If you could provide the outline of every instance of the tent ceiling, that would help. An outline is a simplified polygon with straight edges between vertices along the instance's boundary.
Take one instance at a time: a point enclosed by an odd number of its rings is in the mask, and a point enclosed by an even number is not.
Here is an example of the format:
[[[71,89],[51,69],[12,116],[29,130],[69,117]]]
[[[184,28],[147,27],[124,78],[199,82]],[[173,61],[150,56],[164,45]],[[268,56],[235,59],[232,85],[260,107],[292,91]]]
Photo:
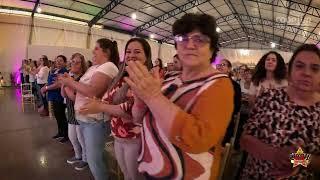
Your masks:
[[[104,25],[106,28],[110,28],[124,32],[140,34],[147,36],[154,33],[154,38],[166,42],[173,43],[171,35],[171,27],[174,21],[186,13],[193,12],[207,13],[216,17],[218,25],[221,30],[220,35],[220,43],[222,47],[237,47],[236,43],[251,42],[258,43],[263,47],[271,42],[278,44],[278,48],[289,51],[304,43],[320,43],[320,1],[316,0],[210,0],[40,0],[40,5],[42,9],[42,13],[62,17],[83,21],[89,23],[89,25],[98,24]],[[2,0],[0,3],[1,9],[17,9],[31,12],[34,10],[38,0]],[[135,20],[131,18],[132,13],[136,13],[137,17]],[[256,48],[256,46],[250,47],[249,43],[247,48]]]

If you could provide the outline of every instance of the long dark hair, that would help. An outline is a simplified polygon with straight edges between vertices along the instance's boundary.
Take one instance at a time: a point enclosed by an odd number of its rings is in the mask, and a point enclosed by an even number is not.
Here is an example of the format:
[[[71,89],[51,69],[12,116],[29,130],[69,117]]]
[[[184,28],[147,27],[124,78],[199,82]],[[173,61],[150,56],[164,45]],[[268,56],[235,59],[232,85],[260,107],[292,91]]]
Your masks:
[[[151,56],[152,58],[151,49],[151,48],[149,44],[145,39],[139,38],[132,38],[126,43],[125,50],[125,54],[129,44],[133,42],[137,42],[141,44],[143,48],[144,53],[146,56],[146,62],[143,64],[148,68],[146,69],[151,70],[153,66],[152,63]],[[121,64],[119,70],[120,71],[116,77],[114,78],[112,83],[109,88],[109,90],[112,90],[118,83],[126,74],[125,68],[126,64],[126,60],[124,55],[124,60]],[[122,102],[125,98],[125,96],[129,87],[127,86],[125,87],[124,85],[123,89],[119,89],[116,93],[112,101],[113,101],[113,104],[118,104]]]
[[[266,77],[265,61],[266,61],[268,55],[270,54],[274,54],[276,55],[277,63],[276,69],[273,72],[275,80],[276,80],[279,82],[284,79],[286,78],[286,72],[287,74],[286,67],[283,57],[278,53],[274,51],[269,51],[269,52],[262,56],[255,68],[254,71],[252,78],[252,81],[255,86],[258,86],[260,82],[262,82]]]
[[[117,43],[116,41],[110,41],[112,40],[105,38],[101,38],[103,39],[98,39],[97,42],[102,50],[103,50],[103,52],[109,55],[109,60],[117,66],[118,66],[120,60],[119,55]]]
[[[34,67],[37,68],[38,68],[37,61],[32,61]]]
[[[126,52],[128,45],[132,42],[137,42],[141,44],[143,48],[144,52],[146,56],[146,61],[144,65],[149,69],[147,70],[151,70],[153,66],[151,58],[152,58],[151,48],[149,44],[145,39],[141,38],[131,38],[126,44],[125,48],[125,52]],[[125,62],[125,58],[124,61],[122,62]]]
[[[49,67],[50,65],[48,58],[46,55],[42,55],[43,65],[44,66],[45,66]]]
[[[160,63],[158,65],[160,70],[163,69],[163,63],[162,59],[158,58],[157,57],[157,61]]]
[[[320,49],[314,44],[304,44],[300,46],[294,51],[294,52],[289,62],[288,67],[289,75],[291,74],[293,63],[296,57],[299,53],[303,51],[307,51],[315,53],[320,59]]]

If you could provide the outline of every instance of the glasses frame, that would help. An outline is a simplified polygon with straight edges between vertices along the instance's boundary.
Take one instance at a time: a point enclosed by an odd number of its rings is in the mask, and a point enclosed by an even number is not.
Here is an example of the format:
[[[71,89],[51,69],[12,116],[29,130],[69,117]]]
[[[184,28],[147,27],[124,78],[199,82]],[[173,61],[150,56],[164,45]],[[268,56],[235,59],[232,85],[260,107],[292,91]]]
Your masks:
[[[210,39],[208,36],[200,34],[197,34],[189,36],[187,35],[178,35],[174,36],[174,39],[175,43],[179,44],[184,45],[184,46],[188,44],[191,39],[193,43],[197,48],[198,46],[198,48],[203,46],[207,43],[210,43],[211,40]],[[198,37],[197,39],[195,38]]]

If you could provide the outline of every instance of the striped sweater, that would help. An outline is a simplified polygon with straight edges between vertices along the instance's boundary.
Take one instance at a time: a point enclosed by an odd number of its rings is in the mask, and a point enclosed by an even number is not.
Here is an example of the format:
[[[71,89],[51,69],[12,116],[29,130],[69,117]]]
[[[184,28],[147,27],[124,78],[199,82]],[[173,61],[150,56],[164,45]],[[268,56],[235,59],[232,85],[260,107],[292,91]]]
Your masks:
[[[186,82],[182,82],[178,75],[169,78],[165,80],[162,88],[163,93],[174,103],[182,109],[178,112],[174,120],[172,130],[168,138],[157,123],[160,119],[155,119],[150,112],[147,112],[143,120],[142,137],[142,148],[139,160],[139,171],[146,174],[149,179],[159,178],[162,179],[197,179],[201,180],[212,179],[217,179],[219,168],[222,148],[221,143],[233,111],[233,91],[232,84],[227,76],[222,74],[212,74],[210,76],[196,80]]]

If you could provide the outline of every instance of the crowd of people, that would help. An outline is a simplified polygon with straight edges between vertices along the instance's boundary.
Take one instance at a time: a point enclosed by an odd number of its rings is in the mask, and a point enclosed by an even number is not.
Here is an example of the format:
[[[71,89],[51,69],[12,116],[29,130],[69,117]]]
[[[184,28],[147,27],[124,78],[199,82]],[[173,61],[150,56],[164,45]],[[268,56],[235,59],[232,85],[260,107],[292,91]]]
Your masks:
[[[281,55],[275,51],[271,51],[261,57],[255,68],[251,69],[244,65],[239,67],[239,77],[232,74],[232,63],[227,59],[222,60],[213,67],[219,47],[216,21],[213,17],[205,14],[186,14],[175,22],[172,29],[177,53],[165,70],[161,59],[157,59],[154,66],[151,59],[151,47],[145,39],[134,37],[125,44],[124,60],[120,62],[117,42],[104,38],[97,41],[93,53],[92,64],[90,68],[83,55],[79,53],[73,54],[69,62],[65,56],[59,54],[53,63],[44,55],[37,61],[24,60],[21,70],[22,83],[32,83],[38,102],[39,110],[42,116],[48,116],[48,101],[52,102],[54,116],[57,121],[57,134],[52,137],[62,143],[70,140],[75,153],[66,163],[75,165],[75,170],[82,170],[88,167],[96,180],[104,180],[109,178],[108,169],[103,157],[106,136],[108,131],[107,124],[111,125],[111,133],[114,138],[115,157],[126,180],[155,179],[218,179],[224,145],[235,135],[235,150],[244,152],[245,156],[242,160],[237,179],[310,179],[320,168],[320,51],[316,45],[304,44],[294,51],[287,67]],[[304,152],[312,155],[307,167],[293,167],[289,158],[290,153],[296,152],[299,146]],[[238,133],[234,135],[235,119],[236,114],[240,115]]]

